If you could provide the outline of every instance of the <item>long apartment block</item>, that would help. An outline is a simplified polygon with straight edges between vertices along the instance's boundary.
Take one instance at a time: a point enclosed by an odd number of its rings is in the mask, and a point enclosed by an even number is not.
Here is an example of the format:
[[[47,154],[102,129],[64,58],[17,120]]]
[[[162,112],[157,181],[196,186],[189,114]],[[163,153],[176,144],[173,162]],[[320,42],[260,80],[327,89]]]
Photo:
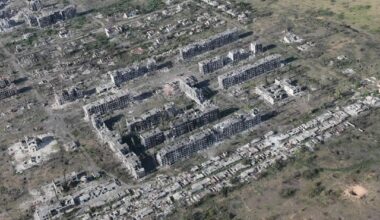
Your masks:
[[[261,59],[252,64],[246,65],[231,72],[218,76],[218,81],[220,89],[227,89],[231,87],[242,83],[252,79],[258,76],[276,69],[281,67],[282,60],[282,56],[279,54],[274,54]]]

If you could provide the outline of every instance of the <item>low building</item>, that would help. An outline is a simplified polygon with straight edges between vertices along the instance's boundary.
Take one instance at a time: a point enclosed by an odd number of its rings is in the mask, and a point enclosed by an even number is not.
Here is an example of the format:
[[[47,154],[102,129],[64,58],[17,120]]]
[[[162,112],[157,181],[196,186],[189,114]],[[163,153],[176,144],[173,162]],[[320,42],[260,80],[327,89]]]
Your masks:
[[[15,95],[19,92],[15,85],[9,81],[10,80],[3,78],[5,79],[0,79],[0,100],[7,98],[8,98]]]
[[[303,88],[295,83],[297,82],[288,79],[278,80],[276,79],[274,83],[266,86],[260,86],[256,87],[255,92],[259,95],[266,101],[272,105],[291,96],[295,96],[301,93],[302,89]]]
[[[260,86],[256,87],[255,92],[259,95],[260,95],[262,99],[273,105],[274,104],[288,97],[288,96],[285,90],[279,85],[275,84],[270,84],[272,85],[264,86]]]
[[[69,102],[73,102],[78,99],[83,98],[85,94],[84,91],[81,90],[76,87],[70,87],[72,88],[61,90],[60,92],[56,93],[55,94],[56,105],[63,105]]]

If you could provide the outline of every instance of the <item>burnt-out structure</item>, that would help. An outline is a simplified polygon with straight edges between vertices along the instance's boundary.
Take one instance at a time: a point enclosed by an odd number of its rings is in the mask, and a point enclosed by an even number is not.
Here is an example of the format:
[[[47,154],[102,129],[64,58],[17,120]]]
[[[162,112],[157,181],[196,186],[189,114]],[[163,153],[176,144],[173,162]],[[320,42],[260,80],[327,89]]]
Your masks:
[[[133,97],[131,95],[128,91],[124,91],[117,94],[109,96],[86,105],[83,108],[85,115],[85,119],[89,119],[91,115],[100,115],[112,112],[119,109],[122,109],[126,107],[133,101]]]
[[[261,115],[256,109],[251,112],[253,113],[245,114],[239,114],[234,116],[219,123],[212,128],[214,129],[207,129],[177,141],[172,144],[168,145],[163,148],[157,153],[156,158],[158,162],[161,166],[168,166],[186,158],[188,158],[200,151],[208,148],[215,144],[233,136],[237,134],[245,131],[252,128],[261,122]]]
[[[8,80],[9,79],[3,78],[5,79],[0,79],[0,100],[13,96],[17,94],[18,94],[18,90],[15,85]]]
[[[138,132],[151,129],[152,128],[170,119],[183,112],[181,109],[177,109],[174,105],[174,103],[169,103],[164,105],[164,107],[160,108],[154,108],[136,118],[137,117],[133,117],[126,120],[126,123],[129,131],[134,132]]]
[[[165,140],[165,136],[163,132],[159,129],[157,128],[150,131],[140,134],[140,138],[142,146],[146,149],[148,149],[156,146],[164,142]]]
[[[108,73],[110,77],[113,84],[118,86],[125,82],[132,80],[136,78],[141,77],[147,74],[151,73],[157,69],[157,64],[155,60],[156,59],[151,58],[147,60],[138,64],[134,64],[134,65],[128,67],[115,70]]]
[[[250,50],[251,50],[253,54],[258,54],[263,52],[264,51],[263,46],[263,44],[262,44],[257,41],[253,42],[250,45]]]
[[[222,140],[226,138],[228,138],[239,133],[249,129],[260,123],[261,123],[261,117],[260,113],[256,110],[253,110],[251,114],[238,114],[219,123],[214,126],[214,130],[216,131],[218,140]]]
[[[229,30],[226,31],[213,36],[206,40],[199,41],[192,44],[186,46],[180,49],[180,55],[181,59],[186,60],[190,59],[196,56],[207,52],[223,46],[238,40],[239,38],[239,33],[238,31],[236,28]]]
[[[243,49],[236,49],[229,51],[229,52],[227,56],[231,61],[231,62],[236,63],[242,60],[246,59],[251,55],[250,52]]]
[[[279,54],[274,54],[269,56],[268,56],[259,60],[252,64],[246,65],[231,72],[218,76],[218,81],[220,89],[225,89],[252,79],[260,75],[271,71],[281,67],[282,61],[282,56]]]
[[[202,110],[199,109],[191,110],[180,115],[170,123],[170,129],[166,134],[168,138],[176,138],[182,135],[190,132],[196,129],[213,122],[218,120],[220,116],[220,111],[218,107],[213,105],[207,107]]]
[[[49,7],[41,9],[41,5],[36,3],[30,5],[32,10],[28,13],[26,15],[26,19],[30,26],[43,28],[57,23],[61,21],[64,21],[75,17],[77,13],[76,6],[72,5],[67,6],[63,8],[58,9],[56,8],[49,8]]]
[[[216,142],[216,138],[215,134],[212,130],[208,129],[209,130],[202,131],[187,138],[180,140],[172,145],[168,145],[162,149],[157,153],[156,158],[158,162],[161,166],[171,165],[178,161],[189,157],[193,155],[199,151],[207,148],[211,146]]]
[[[57,106],[58,105],[63,105],[70,102],[74,102],[76,100],[84,97],[86,92],[76,87],[70,87],[72,88],[64,89],[62,90],[57,93],[55,93],[55,98]]]
[[[228,57],[220,56],[216,56],[216,57],[202,61],[198,63],[199,68],[199,72],[203,74],[208,74],[216,71],[222,68],[231,62],[231,61]]]
[[[188,97],[197,103],[197,104],[202,105],[206,99],[205,95],[205,91],[204,88],[198,86],[198,81],[195,76],[190,76],[179,80],[179,87],[181,91],[185,93]]]

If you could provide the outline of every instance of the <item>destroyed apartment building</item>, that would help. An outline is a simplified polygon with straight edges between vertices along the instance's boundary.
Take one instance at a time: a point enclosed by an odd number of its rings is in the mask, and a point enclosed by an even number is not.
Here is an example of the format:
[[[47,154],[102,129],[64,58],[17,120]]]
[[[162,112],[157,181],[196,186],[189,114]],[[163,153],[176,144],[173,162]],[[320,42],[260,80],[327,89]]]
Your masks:
[[[214,144],[216,140],[214,132],[209,129],[208,130],[200,132],[189,137],[190,138],[185,138],[177,142],[173,145],[168,145],[162,149],[157,153],[156,158],[158,162],[161,166],[170,165],[174,164],[176,162],[186,158],[190,157],[199,151],[205,149]]]
[[[64,89],[54,94],[56,103],[58,106],[63,105],[67,103],[73,102],[76,100],[83,98],[87,95],[89,95],[95,92],[96,91],[90,90],[84,90],[79,88],[75,86],[74,86],[67,89]]]
[[[296,83],[288,79],[278,80],[277,78],[274,83],[269,85],[263,86],[257,86],[255,90],[256,94],[260,95],[264,100],[273,105],[278,102],[283,100],[289,97],[290,96],[294,96],[298,95],[302,91],[302,87],[297,85]]]
[[[13,96],[17,94],[18,94],[18,90],[14,84],[7,79],[5,78],[1,79],[0,80],[0,100]]]
[[[235,64],[243,60],[247,59],[252,55],[256,55],[254,54],[259,53],[260,49],[248,51],[241,48],[240,49],[236,49],[229,51],[227,55],[223,56],[218,56],[205,60],[199,62],[198,65],[199,71],[201,74],[205,74],[205,75],[216,71],[221,69],[228,65]],[[261,47],[262,49],[262,45],[260,43]]]
[[[210,39],[200,41],[186,46],[180,49],[180,55],[181,59],[186,60],[187,60],[199,55],[215,49],[238,40],[239,38],[239,33],[237,28],[233,28],[235,29],[228,30],[222,33],[220,33],[209,38]]]
[[[251,54],[250,52],[243,49],[236,49],[229,51],[227,57],[232,61],[230,62],[236,63],[242,60],[244,60],[248,58]]]
[[[48,26],[53,25],[59,22],[67,20],[75,17],[77,13],[76,6],[72,5],[67,6],[63,8],[44,7],[33,5],[33,7],[27,12],[25,14],[27,22],[31,27],[38,27],[43,28]]]
[[[116,110],[122,109],[126,107],[133,101],[133,97],[131,95],[128,91],[122,91],[117,94],[108,96],[104,98],[83,106],[83,108],[85,115],[85,119],[90,119],[90,116],[95,115],[102,115],[108,113],[110,113]]]
[[[216,57],[209,59],[201,61],[198,64],[199,68],[199,72],[203,74],[208,74],[216,71],[217,70],[221,69],[225,66],[231,62],[231,60],[227,57],[220,56],[216,56]]]
[[[282,61],[282,56],[278,54],[274,54],[258,60],[254,64],[250,64],[239,68],[229,73],[218,76],[218,81],[220,89],[227,89],[235,85],[240,84],[244,82],[252,79],[260,75],[271,71],[281,67]]]
[[[144,62],[137,64],[132,65],[132,66],[120,69],[115,70],[108,73],[110,77],[113,84],[118,86],[125,82],[132,80],[136,78],[141,77],[156,70],[157,68],[157,64],[155,60],[156,59],[150,58]]]
[[[198,84],[198,81],[195,76],[190,76],[179,80],[179,86],[180,90],[186,94],[186,96],[187,96],[198,104],[202,106],[206,99],[205,94],[204,88],[199,88],[197,84]]]
[[[164,143],[165,139],[164,131],[163,133],[160,129],[156,128],[156,129],[142,133],[141,135],[140,133],[140,138],[142,146],[146,149],[149,149],[158,145]]]
[[[217,134],[217,136],[218,140],[222,140],[228,138],[251,128],[260,123],[261,123],[261,114],[257,111],[259,110],[254,109],[250,114],[237,114],[217,124],[213,127]]]
[[[169,138],[176,138],[182,135],[190,132],[196,129],[213,122],[218,120],[220,116],[220,112],[219,107],[212,105],[202,109],[193,109],[186,112],[180,115],[170,123],[170,130],[165,134]]]
[[[156,158],[158,162],[161,166],[168,166],[186,158],[188,158],[200,151],[206,149],[210,147],[216,143],[222,141],[227,138],[231,137],[239,133],[247,130],[253,127],[261,122],[261,115],[256,109],[252,113],[248,114],[242,114],[236,115],[214,126],[213,129],[207,129],[175,142],[174,144],[168,145],[157,152]]]
[[[139,132],[144,130],[148,130],[158,125],[163,122],[168,120],[183,112],[181,109],[177,109],[174,105],[174,103],[167,103],[169,104],[165,104],[163,108],[156,108],[152,109],[136,118],[136,117],[131,118],[126,120],[126,124],[128,128],[129,131],[134,132]]]
[[[141,161],[135,153],[131,152],[128,145],[122,142],[120,135],[116,132],[110,130],[105,124],[103,120],[98,116],[92,116],[91,119],[92,124],[97,133],[99,138],[110,147],[110,148],[114,153],[115,158],[117,158],[128,171],[136,180],[144,176],[145,176],[145,170],[142,166]]]

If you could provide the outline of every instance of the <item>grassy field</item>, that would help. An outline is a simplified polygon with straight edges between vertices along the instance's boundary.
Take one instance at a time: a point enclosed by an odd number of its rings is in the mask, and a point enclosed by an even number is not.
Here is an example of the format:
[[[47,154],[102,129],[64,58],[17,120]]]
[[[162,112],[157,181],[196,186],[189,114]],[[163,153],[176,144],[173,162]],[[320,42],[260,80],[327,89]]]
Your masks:
[[[259,8],[266,8],[274,13],[279,14],[290,15],[294,13],[295,15],[300,17],[309,15],[313,15],[322,19],[324,19],[328,17],[341,22],[352,26],[355,28],[365,30],[374,33],[380,34],[380,18],[379,14],[380,8],[380,1],[376,0],[317,0],[319,1],[311,0],[304,0],[300,1],[292,0],[268,0],[264,1],[260,0],[244,0],[251,3]]]

